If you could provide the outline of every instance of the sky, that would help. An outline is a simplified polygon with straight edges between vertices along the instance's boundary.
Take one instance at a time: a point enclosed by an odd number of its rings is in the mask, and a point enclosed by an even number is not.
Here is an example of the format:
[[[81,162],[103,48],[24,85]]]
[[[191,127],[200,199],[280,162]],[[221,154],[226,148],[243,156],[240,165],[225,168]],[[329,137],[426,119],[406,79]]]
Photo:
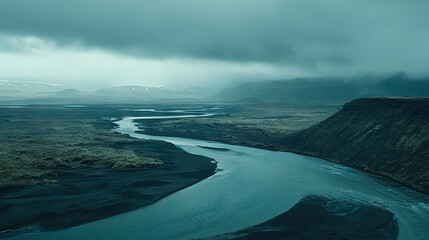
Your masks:
[[[357,1],[335,0],[123,0],[0,0],[0,79],[7,80],[54,82],[85,89],[125,85],[160,86],[176,88],[199,87],[218,87],[237,82],[320,76],[351,76],[364,73],[387,74],[402,71],[414,76],[429,76],[429,0],[361,0]]]

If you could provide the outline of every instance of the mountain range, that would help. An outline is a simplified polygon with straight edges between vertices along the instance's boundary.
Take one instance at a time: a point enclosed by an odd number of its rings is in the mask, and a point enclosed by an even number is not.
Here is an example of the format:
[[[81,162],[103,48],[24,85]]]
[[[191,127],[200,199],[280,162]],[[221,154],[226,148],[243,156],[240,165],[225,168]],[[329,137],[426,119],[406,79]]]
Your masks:
[[[381,96],[429,96],[429,79],[417,79],[411,78],[403,73],[399,73],[382,78],[369,76],[355,77],[350,79],[338,78],[298,78],[290,80],[276,81],[261,81],[241,84],[233,87],[227,88],[216,95],[220,99],[235,101],[248,98],[257,99],[266,102],[297,103],[335,103],[342,104],[357,98]]]
[[[30,103],[34,104],[49,103],[131,103],[169,101],[202,98],[201,91],[196,91],[192,89],[178,90],[169,89],[164,87],[125,86],[103,88],[93,91],[83,91],[70,88],[65,85],[54,84],[34,82],[16,81],[0,80],[0,101],[4,104],[9,104],[21,103],[26,104]]]

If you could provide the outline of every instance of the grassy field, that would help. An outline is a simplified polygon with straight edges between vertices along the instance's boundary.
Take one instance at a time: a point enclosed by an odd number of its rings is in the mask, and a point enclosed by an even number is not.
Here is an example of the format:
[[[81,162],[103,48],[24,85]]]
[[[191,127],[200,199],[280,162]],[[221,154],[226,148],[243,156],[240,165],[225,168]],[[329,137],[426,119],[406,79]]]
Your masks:
[[[219,111],[221,114],[216,117],[202,118],[189,118],[174,120],[155,121],[149,122],[145,121],[142,129],[145,133],[159,135],[185,137],[199,139],[204,139],[248,146],[276,149],[276,146],[272,145],[273,140],[294,132],[305,129],[322,121],[341,109],[341,106],[297,106],[278,104],[240,104],[238,105],[225,105]]]
[[[115,106],[95,105],[80,108],[59,106],[36,106],[14,107],[6,106],[0,107],[0,237],[31,231],[50,230],[74,226],[133,210],[153,203],[167,195],[196,183],[214,174],[217,165],[211,159],[187,153],[168,142],[136,139],[111,131],[115,126],[110,118],[132,115],[141,115],[146,113],[134,113],[124,110],[125,106]]]
[[[99,127],[103,124],[110,124],[108,120],[104,122],[100,119],[92,119],[88,116],[84,117],[76,110],[64,110],[49,111],[45,109],[2,109],[0,116],[0,143],[0,185],[17,184],[28,184],[49,183],[57,181],[55,169],[60,168],[103,168],[124,169],[151,168],[160,166],[163,162],[154,156],[138,153],[131,150],[122,149],[112,146],[117,143],[137,141],[113,132],[108,128]]]
[[[39,184],[56,182],[58,173],[56,169],[105,168],[121,170],[155,168],[161,166],[163,162],[156,153],[144,152],[139,152],[119,147],[119,145],[142,142],[110,131],[114,124],[104,117],[113,115],[130,114],[114,111],[108,108],[98,107],[91,109],[81,108],[46,107],[40,106],[29,108],[18,107],[14,108],[6,107],[0,108],[0,176],[0,186],[19,184]],[[334,106],[317,106],[309,107],[268,104],[242,104],[240,105],[226,105],[218,111],[222,114],[216,117],[184,119],[158,121],[145,121],[143,130],[147,133],[157,135],[179,136],[193,138],[199,138],[258,147],[275,148],[270,142],[275,139],[296,131],[307,128],[325,119],[337,111],[340,107]]]

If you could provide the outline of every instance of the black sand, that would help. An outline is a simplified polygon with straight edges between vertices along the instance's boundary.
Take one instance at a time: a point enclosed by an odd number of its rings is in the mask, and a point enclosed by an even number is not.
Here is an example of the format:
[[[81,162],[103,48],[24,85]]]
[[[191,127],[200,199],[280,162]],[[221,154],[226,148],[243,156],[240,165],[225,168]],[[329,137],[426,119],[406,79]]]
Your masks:
[[[393,240],[397,238],[398,234],[398,224],[393,214],[387,210],[374,206],[366,205],[349,201],[343,201],[317,196],[309,196],[302,199],[293,207],[288,211],[266,222],[237,232],[209,238],[211,240],[229,239],[252,240],[278,240],[282,239],[293,240],[345,240],[349,239],[358,240]]]
[[[153,203],[167,195],[196,183],[214,174],[216,166],[211,159],[187,153],[169,143],[158,141],[132,140],[127,135],[120,135],[128,141],[106,142],[102,143],[114,148],[130,150],[140,154],[147,154],[163,161],[162,165],[156,168],[118,170],[107,167],[101,168],[73,168],[62,166],[48,169],[56,174],[53,177],[57,181],[50,184],[25,185],[11,184],[0,186],[0,238],[29,231],[47,231],[79,225],[136,209]],[[10,109],[2,110],[3,116],[24,114],[28,116],[29,128],[32,128],[31,119],[40,118],[59,117],[59,115],[76,119],[100,119],[107,116],[124,116],[125,112],[116,112],[117,108],[93,107],[92,109],[62,110],[18,110]],[[102,131],[112,129],[113,125],[110,121],[99,120],[96,127]]]

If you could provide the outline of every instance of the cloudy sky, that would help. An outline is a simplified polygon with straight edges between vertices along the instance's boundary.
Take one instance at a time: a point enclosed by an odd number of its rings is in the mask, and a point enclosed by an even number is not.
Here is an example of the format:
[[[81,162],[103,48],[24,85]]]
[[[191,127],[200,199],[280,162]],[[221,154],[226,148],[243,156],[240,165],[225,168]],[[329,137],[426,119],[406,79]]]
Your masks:
[[[74,87],[87,88],[116,85],[132,85],[185,87],[194,86],[220,86],[233,82],[311,76],[348,76],[365,73],[387,74],[393,72],[404,71],[411,75],[429,75],[429,1],[425,0],[310,0],[120,0],[0,0],[0,79],[54,82],[64,83]]]

